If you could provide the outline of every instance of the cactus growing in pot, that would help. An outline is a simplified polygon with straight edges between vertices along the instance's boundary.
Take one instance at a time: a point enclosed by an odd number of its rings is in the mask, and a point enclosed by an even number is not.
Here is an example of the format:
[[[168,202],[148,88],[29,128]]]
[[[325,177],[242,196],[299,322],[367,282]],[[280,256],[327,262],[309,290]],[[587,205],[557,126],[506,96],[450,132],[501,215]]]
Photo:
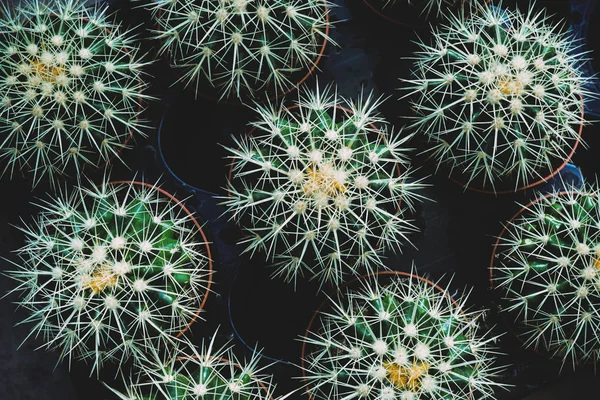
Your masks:
[[[130,31],[123,31],[119,25],[111,22],[104,9],[86,7],[83,2],[68,0],[49,1],[25,0],[23,4],[13,8],[5,4],[0,7],[0,70],[4,71],[0,83],[0,157],[5,165],[2,172],[13,175],[17,170],[33,174],[33,185],[46,178],[54,185],[59,176],[78,174],[85,165],[99,166],[118,156],[134,134],[144,135],[144,122],[140,117],[143,101],[150,97],[142,93],[147,86],[142,70],[146,63],[142,61]]]
[[[312,278],[318,278],[321,283],[339,284],[347,273],[356,274],[363,270],[372,271],[383,267],[383,251],[400,249],[401,245],[410,241],[407,235],[417,230],[410,220],[409,212],[414,211],[414,202],[423,197],[416,191],[424,186],[420,181],[411,179],[406,143],[409,137],[388,127],[376,110],[381,100],[370,95],[361,97],[356,102],[342,99],[331,86],[322,89],[317,86],[316,90],[305,89],[300,92],[296,106],[288,108],[281,105],[256,107],[260,119],[253,123],[255,129],[244,139],[235,139],[239,148],[228,148],[232,162],[228,186],[229,195],[224,202],[235,220],[241,224],[250,235],[243,242],[248,253],[263,250],[276,265],[276,274],[291,282],[306,272]]]
[[[491,262],[492,286],[501,297],[500,305],[514,323],[516,333],[524,342],[525,346],[541,351],[565,363],[570,362],[574,368],[580,364],[600,361],[600,339],[598,332],[600,321],[597,310],[600,305],[600,212],[599,189],[589,184],[581,189],[553,193],[535,200],[520,210],[505,227],[497,240]]]
[[[590,78],[584,77],[580,67],[584,54],[577,39],[553,25],[543,11],[535,11],[531,8],[524,14],[517,10],[509,10],[491,6],[482,6],[480,14],[473,14],[464,20],[454,15],[447,25],[433,31],[432,44],[421,42],[414,66],[412,79],[404,80],[416,114],[412,128],[426,140],[425,152],[435,159],[438,165],[467,188],[490,191],[511,191],[535,185],[558,171],[569,159],[580,141],[581,128],[584,123],[583,113],[584,99],[591,95],[586,88]]]
[[[333,400],[355,398],[386,400],[449,399],[479,399],[494,398],[494,386],[503,387],[496,379],[502,367],[495,366],[495,352],[492,343],[496,338],[482,333],[478,325],[483,312],[466,310],[467,297],[454,299],[443,289],[430,281],[412,274],[397,272],[384,272],[377,276],[360,277],[357,288],[344,287],[337,292],[335,298],[330,298],[315,315],[308,328],[304,341],[302,363],[306,389],[311,399]]]
[[[329,39],[328,35],[329,23],[328,10],[331,5],[327,0],[199,0],[191,1],[139,0],[142,6],[151,10],[156,26],[156,38],[162,41],[159,52],[167,55],[172,66],[182,73],[180,80],[197,94],[213,87],[220,99],[244,99],[282,94],[290,90],[314,69]]]
[[[264,372],[271,365],[261,365],[262,358],[259,352],[254,352],[249,360],[238,357],[233,346],[230,342],[223,344],[217,343],[218,331],[209,338],[202,340],[201,346],[197,346],[185,338],[180,339],[176,346],[166,351],[162,349],[155,350],[137,364],[137,372],[126,384],[126,395],[113,388],[108,387],[123,400],[190,400],[195,399],[218,400],[275,400],[275,390],[276,386],[273,382],[273,376]],[[283,400],[291,394],[276,399]]]
[[[30,314],[23,322],[34,323],[29,337],[42,337],[41,347],[60,350],[59,360],[85,359],[98,373],[106,361],[122,364],[131,357],[137,358],[149,348],[169,344],[195,320],[204,306],[212,279],[212,265],[210,249],[200,225],[182,204],[158,186],[140,182],[108,182],[96,187],[79,186],[39,204],[41,210],[33,224],[20,226],[26,237],[25,245],[17,250],[20,260],[14,263],[18,268],[8,274],[19,283],[11,292],[19,293],[18,305],[26,308]]]

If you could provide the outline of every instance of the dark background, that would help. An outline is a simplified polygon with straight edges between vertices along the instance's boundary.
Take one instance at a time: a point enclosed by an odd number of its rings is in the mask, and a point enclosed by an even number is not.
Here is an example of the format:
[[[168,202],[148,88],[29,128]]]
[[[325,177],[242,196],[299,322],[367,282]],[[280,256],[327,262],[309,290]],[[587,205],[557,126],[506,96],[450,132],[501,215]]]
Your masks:
[[[246,130],[246,123],[254,118],[250,107],[220,104],[200,99],[174,85],[175,77],[160,57],[148,71],[154,76],[150,93],[160,100],[149,105],[146,115],[154,128],[147,139],[138,139],[136,148],[122,154],[132,170],[116,165],[113,170],[114,179],[133,178],[135,171],[142,171],[147,181],[160,179],[164,187],[182,197],[191,196],[186,203],[204,220],[211,231],[216,267],[216,285],[204,316],[207,322],[197,322],[192,329],[194,342],[200,343],[202,337],[220,325],[221,340],[232,338],[239,356],[248,355],[257,342],[268,360],[275,362],[271,369],[281,395],[297,385],[290,377],[300,374],[292,363],[298,363],[301,345],[297,337],[303,334],[313,312],[324,298],[313,283],[300,282],[295,293],[291,286],[269,279],[269,272],[259,258],[252,260],[239,256],[235,243],[241,233],[221,216],[222,210],[210,193],[223,195],[227,166],[221,144],[231,145],[231,134],[242,135]],[[506,330],[495,311],[494,298],[488,288],[488,270],[491,247],[503,223],[536,194],[532,192],[497,197],[467,192],[442,176],[434,176],[431,166],[415,155],[418,176],[430,176],[427,182],[433,185],[424,191],[433,200],[423,204],[416,217],[424,232],[413,238],[417,247],[389,259],[391,269],[410,271],[413,259],[419,273],[449,284],[451,293],[473,287],[469,302],[473,307],[490,309],[488,321],[498,335]],[[398,77],[408,77],[411,61],[406,59],[415,48],[413,40],[428,37],[429,25],[416,13],[405,11],[399,16],[400,24],[391,23],[375,15],[359,0],[336,0],[330,15],[336,26],[330,34],[340,47],[328,46],[318,76],[320,85],[335,80],[340,94],[354,99],[362,88],[390,96],[380,109],[387,119],[399,129],[408,122],[400,116],[409,115],[405,103],[398,101]],[[33,350],[42,343],[32,339],[17,348],[30,329],[27,325],[14,326],[27,315],[12,304],[14,295],[0,300],[0,400],[9,399],[109,399],[113,398],[96,379],[90,378],[85,364],[56,365],[57,354]],[[497,392],[498,399],[562,399],[569,395],[589,399],[599,398],[600,378],[594,376],[592,367],[571,371],[568,365],[559,375],[560,365],[520,348],[519,343],[507,334],[497,343],[505,354],[500,361],[510,365],[502,381],[516,386],[509,391]],[[39,185],[31,194],[29,181],[23,179],[9,180],[4,177],[0,215],[0,255],[14,259],[10,252],[21,245],[22,236],[14,226],[22,218],[28,221],[37,209],[28,203],[37,197],[46,198],[48,188]],[[597,0],[538,0],[535,5],[557,15],[556,20],[566,19],[573,32],[589,39],[586,45],[590,50],[600,49],[597,28],[599,23]],[[599,145],[595,125],[584,127],[583,138],[590,148],[579,148],[573,160],[587,181],[595,181],[600,168],[595,151]],[[150,27],[147,11],[133,8],[128,0],[112,0],[110,6],[124,22],[145,38],[145,27]],[[591,101],[586,111],[589,119],[600,116],[600,103]],[[0,294],[12,288],[12,281],[0,275]],[[583,65],[589,73],[600,68],[595,59]],[[503,0],[506,7],[518,3],[525,10],[528,1]],[[142,43],[152,59],[154,42],[149,40]],[[0,270],[11,269],[8,262],[0,259]],[[107,372],[102,378],[109,384],[113,379]],[[315,76],[305,84],[314,88]],[[89,171],[92,180],[102,175]],[[290,94],[286,100],[290,104],[296,95]]]

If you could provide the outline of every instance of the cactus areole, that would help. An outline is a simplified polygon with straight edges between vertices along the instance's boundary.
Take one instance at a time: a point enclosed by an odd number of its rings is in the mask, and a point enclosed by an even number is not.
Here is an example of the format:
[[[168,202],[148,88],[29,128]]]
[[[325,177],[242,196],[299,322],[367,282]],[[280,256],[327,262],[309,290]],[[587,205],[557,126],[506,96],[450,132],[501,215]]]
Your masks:
[[[597,363],[600,359],[600,318],[597,311],[600,306],[600,203],[598,197],[598,190],[585,185],[581,191],[556,192],[535,200],[520,210],[508,223],[500,234],[493,251],[490,267],[490,278],[493,289],[499,294],[502,310],[513,323],[513,330],[528,348],[536,350],[573,367],[587,363]]]

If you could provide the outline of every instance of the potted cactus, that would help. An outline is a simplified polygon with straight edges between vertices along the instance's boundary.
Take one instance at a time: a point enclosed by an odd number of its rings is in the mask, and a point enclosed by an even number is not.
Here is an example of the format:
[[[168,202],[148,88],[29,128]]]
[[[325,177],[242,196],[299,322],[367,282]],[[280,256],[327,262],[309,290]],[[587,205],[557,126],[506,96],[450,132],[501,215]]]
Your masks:
[[[410,212],[414,210],[414,202],[423,197],[416,191],[424,186],[419,180],[412,180],[406,145],[409,136],[393,131],[375,111],[381,100],[369,95],[353,101],[342,99],[331,85],[322,89],[317,85],[316,90],[305,89],[300,92],[295,106],[257,106],[258,120],[252,123],[255,128],[246,138],[236,139],[237,148],[227,148],[232,164],[227,187],[229,194],[224,203],[235,220],[249,233],[241,243],[251,255],[261,249],[276,268],[274,274],[290,282],[305,274],[324,283],[338,285],[346,275],[383,268],[384,250],[400,250],[400,245],[410,243],[409,234],[418,229],[410,220]]]
[[[597,333],[600,320],[597,311],[600,304],[600,245],[600,212],[599,189],[589,184],[581,189],[557,192],[538,198],[521,209],[508,223],[500,234],[494,247],[490,266],[491,284],[498,295],[501,308],[512,324],[514,331],[523,342],[525,347],[539,351],[565,364],[570,363],[574,368],[585,363],[597,363],[600,359],[600,338]]]
[[[502,387],[497,378],[501,368],[494,366],[495,351],[490,343],[497,339],[482,333],[478,326],[484,312],[467,310],[465,304],[468,298],[454,299],[440,286],[413,273],[387,272],[363,277],[353,284],[358,288],[344,287],[322,305],[313,318],[303,339],[302,365],[307,394],[311,400],[323,399],[332,400],[355,398],[387,400],[398,399],[481,399],[494,398],[494,387]]]
[[[86,165],[97,167],[108,162],[126,148],[134,135],[144,135],[145,122],[140,118],[145,100],[150,98],[142,92],[147,88],[142,70],[147,63],[142,61],[132,34],[109,20],[105,9],[85,7],[84,3],[66,0],[50,1],[26,1],[12,9],[5,5],[0,8],[0,70],[4,71],[0,84],[0,158],[4,164],[2,173],[12,176],[16,173],[32,174],[33,186],[47,178],[53,186],[64,175],[78,175]]]
[[[424,152],[436,161],[438,167],[467,189],[498,193],[512,192],[535,186],[553,176],[568,162],[578,145],[584,120],[583,114],[584,100],[590,94],[586,88],[589,78],[583,76],[579,66],[584,53],[576,39],[550,22],[544,11],[536,11],[530,8],[525,13],[485,5],[479,14],[472,14],[466,20],[454,15],[446,25],[432,31],[431,43],[420,42],[421,50],[416,53],[412,79],[404,80],[415,114],[412,127],[423,141]]]
[[[217,331],[207,340],[203,339],[201,345],[197,346],[185,338],[169,351],[154,351],[139,364],[137,374],[126,383],[125,395],[114,388],[108,387],[122,400],[188,400],[197,399],[242,400],[275,400],[275,386],[272,376],[264,373],[269,366],[261,366],[261,353],[255,352],[249,360],[240,360],[236,355],[230,342],[220,346],[217,341]],[[291,395],[289,394],[276,400],[283,400]]]
[[[236,101],[282,95],[301,83],[312,73],[325,49],[330,24],[328,15],[330,4],[327,0],[274,0],[269,2],[246,0],[214,0],[176,1],[138,0],[140,6],[151,10],[156,26],[155,38],[162,41],[158,52],[167,56],[170,64],[180,76],[178,80],[197,94]]]
[[[39,204],[41,210],[33,224],[20,227],[26,238],[25,245],[17,250],[20,260],[8,274],[19,283],[11,292],[19,293],[18,305],[27,309],[31,313],[23,322],[33,324],[29,337],[41,337],[41,347],[60,350],[59,359],[82,359],[92,364],[91,370],[99,372],[105,362],[125,363],[130,357],[137,358],[150,348],[169,345],[196,319],[205,304],[212,280],[211,251],[202,227],[181,202],[155,184],[133,181],[109,183],[105,181],[97,187],[78,186],[69,192],[61,193]]]

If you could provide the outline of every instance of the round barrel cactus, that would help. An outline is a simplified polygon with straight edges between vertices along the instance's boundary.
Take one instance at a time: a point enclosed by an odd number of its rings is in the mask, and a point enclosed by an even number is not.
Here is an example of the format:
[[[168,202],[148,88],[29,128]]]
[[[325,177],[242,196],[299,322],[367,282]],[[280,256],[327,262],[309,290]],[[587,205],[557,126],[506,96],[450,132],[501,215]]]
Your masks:
[[[42,338],[41,347],[60,350],[60,359],[83,359],[92,364],[92,371],[99,371],[106,361],[122,363],[132,356],[137,357],[149,348],[170,344],[199,314],[205,303],[212,277],[212,263],[206,238],[199,224],[181,203],[157,186],[138,182],[104,183],[96,187],[79,186],[69,193],[60,194],[40,204],[41,211],[31,226],[21,226],[27,242],[17,252],[21,261],[14,263],[18,268],[8,274],[19,283],[12,291],[19,294],[18,304],[31,312],[24,322],[33,323],[30,336]]]
[[[26,0],[14,8],[4,5],[0,9],[0,68],[2,75],[0,82],[0,158],[5,163],[2,173],[9,173],[11,177],[17,172],[32,174],[34,185],[43,179],[49,179],[53,185],[60,175],[78,175],[85,165],[97,167],[108,162],[125,148],[134,134],[143,135],[144,122],[140,117],[143,101],[149,97],[142,93],[147,86],[141,69],[146,65],[138,54],[137,45],[129,31],[125,31],[117,24],[110,22],[105,9],[85,7],[84,3],[67,0],[48,1]]]
[[[357,274],[364,270],[371,271],[383,266],[384,250],[400,250],[401,244],[410,243],[409,234],[417,230],[409,218],[415,201],[422,197],[415,191],[423,186],[419,180],[412,180],[405,142],[410,138],[400,132],[393,132],[376,111],[379,101],[371,96],[362,96],[356,102],[343,99],[329,86],[322,90],[317,86],[316,90],[302,90],[295,106],[257,106],[258,120],[252,124],[256,127],[246,138],[236,139],[237,148],[228,148],[232,164],[228,186],[229,196],[224,203],[236,221],[242,225],[248,234],[243,243],[247,252],[264,251],[277,268],[275,273],[289,282],[304,274],[332,284],[340,283],[347,273]]]
[[[523,340],[525,346],[541,351],[565,363],[570,362],[574,367],[581,364],[600,361],[600,337],[598,333],[600,322],[598,311],[600,304],[600,202],[598,196],[600,192],[596,187],[588,186],[578,190],[553,193],[545,197],[541,197],[525,207],[509,222],[499,237],[492,261],[492,275],[494,288],[501,297],[501,307],[515,323],[515,331]]]
[[[544,11],[529,9],[525,13],[489,6],[482,6],[480,12],[465,19],[455,16],[446,25],[433,31],[430,43],[421,42],[412,73],[412,79],[404,80],[415,114],[412,127],[426,142],[425,151],[438,163],[438,167],[467,187],[489,191],[508,191],[536,184],[560,168],[571,156],[580,140],[580,130],[584,122],[583,114],[584,100],[589,93],[586,86],[590,78],[583,76],[580,65],[584,57],[580,42],[568,33],[560,31],[558,26],[549,21]]]
[[[182,76],[178,79],[197,93],[201,92],[221,98],[246,99],[256,97],[278,95],[289,91],[315,67],[328,38],[329,19],[328,14],[329,2],[325,0],[172,0],[136,0],[151,11],[156,25],[155,34],[162,42],[159,52],[167,55],[171,64]]]
[[[261,357],[258,352],[254,353],[249,360],[238,358],[231,343],[219,344],[217,340],[217,332],[208,340],[203,340],[199,347],[187,340],[182,340],[174,347],[168,351],[155,351],[140,364],[138,373],[126,383],[125,394],[113,388],[110,389],[121,399],[126,400],[195,400],[200,399],[213,400],[275,400],[273,377],[265,372],[269,365],[261,365]],[[277,399],[284,400],[290,394]]]
[[[482,333],[479,327],[482,312],[465,309],[466,297],[454,300],[443,288],[413,274],[392,273],[375,277],[366,277],[359,280],[358,288],[341,290],[317,312],[303,340],[303,371],[307,391],[312,399],[340,400],[345,399],[401,400],[434,399],[456,400],[494,398],[494,388],[503,386],[496,380],[501,367],[495,367],[495,352],[491,344],[496,338]]]

